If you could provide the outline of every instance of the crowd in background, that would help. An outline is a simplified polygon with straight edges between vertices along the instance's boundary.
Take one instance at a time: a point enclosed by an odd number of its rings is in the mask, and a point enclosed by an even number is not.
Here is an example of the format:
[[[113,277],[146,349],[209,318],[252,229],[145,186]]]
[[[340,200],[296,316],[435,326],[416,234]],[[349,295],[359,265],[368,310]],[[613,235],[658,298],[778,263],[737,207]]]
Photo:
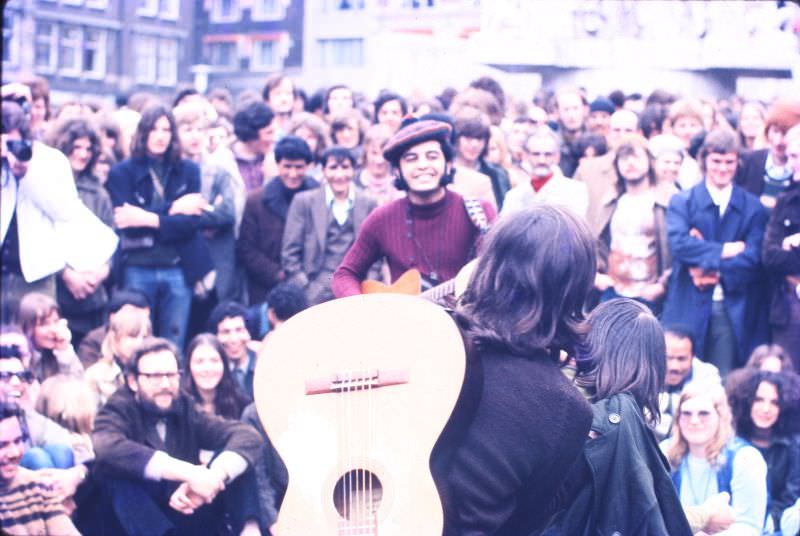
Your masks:
[[[590,87],[541,90],[529,100],[515,99],[490,77],[434,95],[401,96],[387,89],[373,100],[344,84],[307,94],[288,77],[275,74],[261,88],[234,95],[221,86],[202,93],[182,87],[169,102],[145,92],[119,96],[114,107],[90,98],[51,103],[47,80],[36,78],[3,85],[2,310],[0,393],[17,406],[4,408],[2,419],[19,417],[24,448],[0,436],[0,469],[13,462],[42,474],[41,509],[52,534],[96,531],[113,511],[125,531],[137,523],[119,516],[120,503],[138,498],[119,477],[184,482],[189,491],[169,489],[172,509],[239,533],[269,533],[287,483],[285,470],[266,438],[253,406],[253,373],[261,343],[292,314],[335,297],[334,275],[365,222],[405,195],[383,150],[410,114],[448,124],[453,151],[451,192],[478,201],[501,220],[535,203],[564,205],[583,218],[597,241],[598,272],[588,310],[619,297],[637,300],[659,318],[665,334],[666,366],[658,407],[645,407],[669,463],[681,502],[694,530],[732,534],[797,533],[800,522],[800,199],[800,100],[793,96],[765,103],[738,98],[706,99],[666,92],[593,94]],[[179,477],[145,458],[138,476],[115,465],[130,416],[118,393],[149,393],[156,406],[160,395],[186,401],[183,415],[218,441],[179,440],[195,467]],[[434,286],[456,274],[437,275],[438,254],[430,250],[409,261]],[[399,274],[388,262],[372,265],[368,278],[390,282]],[[4,529],[11,532],[26,522],[0,501]],[[150,447],[174,452],[176,438],[168,432]],[[176,520],[153,513],[141,517],[159,528]],[[0,486],[20,485],[20,475],[3,476]],[[232,455],[204,458],[194,459],[206,449]],[[196,471],[205,465],[217,469],[214,478]],[[444,246],[445,234],[427,237]]]

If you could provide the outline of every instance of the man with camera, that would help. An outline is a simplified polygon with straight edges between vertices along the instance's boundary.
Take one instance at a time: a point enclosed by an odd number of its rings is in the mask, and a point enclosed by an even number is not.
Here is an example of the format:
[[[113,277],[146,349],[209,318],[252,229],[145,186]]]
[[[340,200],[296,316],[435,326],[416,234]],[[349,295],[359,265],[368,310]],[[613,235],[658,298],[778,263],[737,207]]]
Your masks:
[[[55,297],[55,274],[68,266],[79,272],[98,273],[108,270],[108,263],[117,245],[116,234],[96,218],[79,199],[68,160],[62,153],[32,139],[28,114],[20,103],[27,104],[27,96],[15,83],[2,87],[2,137],[0,144],[2,167],[0,182],[0,283],[2,289],[2,319],[4,323],[11,321],[16,314],[19,301],[24,294],[35,291]]]

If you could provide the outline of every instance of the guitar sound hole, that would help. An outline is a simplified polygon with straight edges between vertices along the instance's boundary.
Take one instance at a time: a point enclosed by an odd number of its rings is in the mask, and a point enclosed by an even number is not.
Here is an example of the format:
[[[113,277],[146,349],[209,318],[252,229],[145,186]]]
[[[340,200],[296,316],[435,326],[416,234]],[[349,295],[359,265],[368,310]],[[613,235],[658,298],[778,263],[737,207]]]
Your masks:
[[[382,498],[382,486],[378,477],[371,472],[363,469],[354,469],[340,477],[334,488],[334,504],[337,511],[342,518],[349,521],[369,521],[378,509]]]

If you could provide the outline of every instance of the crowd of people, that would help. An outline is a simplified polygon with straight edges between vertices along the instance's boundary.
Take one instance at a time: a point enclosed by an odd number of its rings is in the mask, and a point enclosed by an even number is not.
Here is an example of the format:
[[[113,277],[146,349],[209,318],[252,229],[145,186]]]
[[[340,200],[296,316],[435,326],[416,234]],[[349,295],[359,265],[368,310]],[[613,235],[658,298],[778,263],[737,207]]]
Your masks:
[[[0,525],[8,534],[271,534],[290,477],[257,417],[253,383],[256,362],[272,333],[295,313],[329,300],[363,293],[371,281],[394,283],[416,270],[419,292],[447,308],[462,329],[470,363],[481,362],[480,395],[465,389],[431,464],[443,500],[446,534],[574,534],[620,530],[622,534],[799,534],[800,518],[800,98],[703,100],[669,93],[594,95],[583,87],[540,91],[529,101],[515,99],[489,76],[432,97],[382,91],[373,102],[346,84],[307,94],[284,74],[269,76],[260,92],[180,88],[170,102],[146,92],[118,97],[115,107],[89,98],[53,104],[44,78],[13,81],[2,86],[2,149],[0,393]],[[498,424],[501,409],[516,416]]]

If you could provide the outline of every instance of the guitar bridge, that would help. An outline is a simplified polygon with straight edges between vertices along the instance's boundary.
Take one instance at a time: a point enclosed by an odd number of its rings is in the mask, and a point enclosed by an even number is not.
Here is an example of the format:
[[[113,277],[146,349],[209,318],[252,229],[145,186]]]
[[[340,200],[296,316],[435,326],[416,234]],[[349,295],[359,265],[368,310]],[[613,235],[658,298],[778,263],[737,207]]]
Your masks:
[[[396,370],[381,370],[375,369],[367,372],[362,371],[351,373],[336,373],[327,377],[311,379],[305,382],[305,391],[307,395],[331,393],[337,393],[375,389],[388,386],[409,383],[410,372],[408,369]]]

